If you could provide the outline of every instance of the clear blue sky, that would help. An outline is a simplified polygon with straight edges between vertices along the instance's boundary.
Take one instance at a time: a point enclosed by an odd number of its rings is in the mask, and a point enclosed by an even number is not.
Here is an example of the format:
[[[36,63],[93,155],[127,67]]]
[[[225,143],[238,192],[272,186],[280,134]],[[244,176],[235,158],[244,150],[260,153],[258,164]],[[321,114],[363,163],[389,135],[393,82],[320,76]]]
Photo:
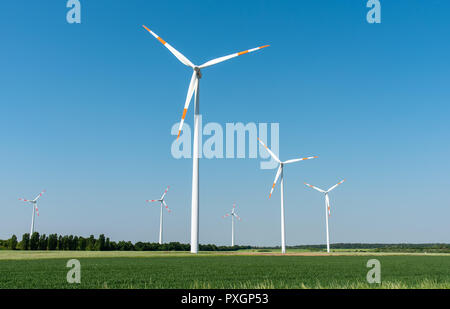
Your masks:
[[[166,198],[174,213],[165,216],[165,241],[189,242],[192,160],[171,158],[170,148],[174,138],[170,133],[171,126],[179,121],[191,72],[140,26],[144,23],[197,64],[231,53],[266,44],[270,47],[205,70],[202,82],[201,99],[204,122],[276,122],[280,123],[280,154],[282,159],[319,154],[318,159],[287,166],[285,177],[287,245],[325,243],[324,196],[302,185],[304,181],[326,189],[344,177],[348,181],[331,193],[331,242],[450,242],[450,166],[448,162],[450,155],[450,80],[449,1],[382,1],[382,23],[377,25],[366,23],[366,0],[288,1],[105,1],[82,0],[82,24],[67,24],[65,1],[7,1],[0,6],[1,49],[0,54],[0,239],[29,232],[31,209],[19,197],[32,198],[44,188],[48,192],[41,200],[36,226],[38,232],[86,235],[103,233],[115,240],[158,241],[159,209],[144,203],[146,199],[158,198],[168,184],[172,186]],[[239,214],[244,220],[236,225],[237,244],[280,245],[280,189],[278,184],[270,201],[268,195],[276,170],[260,170],[257,159],[201,160],[200,243],[229,244],[230,222],[221,218],[237,201]],[[192,126],[193,108],[185,118]]]

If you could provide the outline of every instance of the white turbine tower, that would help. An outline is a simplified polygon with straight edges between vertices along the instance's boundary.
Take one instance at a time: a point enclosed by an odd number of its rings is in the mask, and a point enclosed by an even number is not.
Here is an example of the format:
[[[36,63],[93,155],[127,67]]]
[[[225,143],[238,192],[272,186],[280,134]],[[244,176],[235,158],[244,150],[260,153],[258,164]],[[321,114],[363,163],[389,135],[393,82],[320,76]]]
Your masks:
[[[345,179],[341,181],[327,190],[326,191],[319,188],[306,183],[304,184],[320,192],[325,194],[325,203],[326,209],[325,207],[326,213],[326,228],[327,248],[327,252],[330,253],[329,234],[328,218],[331,214],[330,210],[330,206],[328,194],[330,192],[345,181]]]
[[[43,190],[35,199],[31,200],[20,198],[18,199],[22,201],[31,203],[33,209],[32,213],[32,217],[30,233],[30,238],[33,233],[34,233],[35,227],[34,229],[35,223],[35,214],[36,212],[39,217],[39,213],[37,205],[37,201],[45,192],[45,190]]]
[[[195,92],[194,109],[194,129],[193,152],[193,167],[192,190],[191,215],[191,253],[198,253],[199,227],[199,108],[199,81],[202,76],[201,70],[205,68],[244,54],[259,50],[270,45],[263,46],[228,55],[211,60],[199,66],[194,64],[178,51],[156,34],[144,25],[142,26],[157,39],[182,63],[187,66],[192,68],[193,72],[187,94],[179,128],[177,139],[179,138],[186,114],[194,92]]]
[[[279,177],[281,176],[280,184],[281,188],[281,243],[282,253],[284,254],[286,250],[285,231],[285,227],[284,204],[284,194],[283,173],[284,165],[300,161],[317,158],[317,156],[306,157],[304,158],[293,159],[281,162],[278,157],[274,153],[258,138],[259,142],[262,144],[272,157],[273,159],[279,163],[279,167],[277,171],[275,179],[270,192],[269,199],[271,196],[273,191]]]
[[[146,202],[160,202],[160,223],[159,240],[159,244],[162,244],[163,238],[163,234],[162,236],[163,230],[163,208],[166,208],[169,213],[171,212],[171,211],[166,204],[164,199],[169,189],[169,185],[162,195],[160,199],[154,200],[146,200]]]
[[[238,219],[239,221],[241,220],[240,218],[235,211],[236,205],[234,202],[233,207],[231,213],[227,214],[226,214],[221,218],[225,218],[231,216],[232,228],[232,246],[234,246],[234,218]]]

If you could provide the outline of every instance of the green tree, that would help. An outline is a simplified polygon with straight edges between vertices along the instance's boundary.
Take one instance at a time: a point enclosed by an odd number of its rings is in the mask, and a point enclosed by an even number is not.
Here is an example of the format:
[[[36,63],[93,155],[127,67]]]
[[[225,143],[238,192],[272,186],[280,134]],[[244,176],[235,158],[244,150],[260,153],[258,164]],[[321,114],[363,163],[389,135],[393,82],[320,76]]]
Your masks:
[[[71,236],[68,236],[67,243],[67,250],[73,250],[74,244],[74,239],[73,235],[69,235]]]
[[[22,238],[21,245],[22,250],[29,250],[30,242],[30,235],[28,233],[24,233],[26,234],[23,234]]]
[[[50,234],[47,240],[47,249],[50,250],[56,250],[57,248],[58,241],[57,234]]]
[[[90,236],[87,241],[87,243],[86,250],[91,251],[95,250],[95,243],[96,241],[93,235],[90,235]]]
[[[17,245],[18,243],[16,235],[11,235],[13,236],[9,239],[8,244],[8,248],[12,250],[16,250]]]
[[[98,241],[95,244],[95,250],[100,251],[104,251],[105,249],[105,236],[104,234],[100,234],[99,237]]]
[[[79,237],[78,244],[78,250],[80,250],[85,251],[87,246],[87,240],[83,237]]]
[[[59,250],[63,250],[63,239],[61,235],[59,235],[57,245],[57,249]]]
[[[66,235],[62,237],[62,250],[69,250],[69,237]]]
[[[37,232],[33,232],[32,236],[31,234],[29,249],[30,247],[30,250],[38,250],[39,248],[39,233]]]
[[[47,250],[47,238],[45,234],[44,234],[40,236],[39,241],[39,245],[38,243],[39,250]]]

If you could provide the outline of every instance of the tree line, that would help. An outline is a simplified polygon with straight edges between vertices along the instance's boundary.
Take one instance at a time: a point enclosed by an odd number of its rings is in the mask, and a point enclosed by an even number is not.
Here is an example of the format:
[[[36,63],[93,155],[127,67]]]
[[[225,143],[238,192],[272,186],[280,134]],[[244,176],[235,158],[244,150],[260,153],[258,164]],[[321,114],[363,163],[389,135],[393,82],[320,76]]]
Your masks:
[[[442,243],[424,243],[420,244],[402,243],[398,244],[380,243],[335,243],[331,245],[332,249],[347,249],[363,251],[366,250],[370,250],[376,252],[429,252],[450,253],[450,244]],[[289,246],[286,248],[295,249],[303,249],[311,251],[322,251],[326,249],[326,244],[320,244],[318,245],[305,245]],[[281,247],[253,247],[253,249],[278,249]]]
[[[70,250],[93,251],[190,251],[190,244],[184,244],[177,242],[166,243],[164,244],[145,242],[117,241],[119,242],[112,241],[103,234],[96,238],[92,235],[86,238],[78,236],[68,235],[64,236],[55,234],[46,235],[35,232],[31,236],[27,233],[23,235],[20,242],[14,234],[9,240],[0,240],[0,249],[21,250]],[[390,244],[374,243],[370,244],[364,243],[337,243],[332,245],[332,249],[350,249],[362,251],[367,249],[377,252],[433,252],[450,253],[450,244],[440,243],[416,244]],[[199,251],[233,251],[243,249],[279,249],[280,247],[232,246],[217,246],[213,244],[199,244]],[[300,245],[296,246],[288,246],[287,249],[304,249],[312,251],[322,251],[326,249],[326,245]]]
[[[164,244],[145,242],[117,241],[119,242],[112,241],[102,233],[96,239],[93,234],[86,238],[81,236],[49,234],[48,236],[44,234],[40,235],[38,232],[34,232],[30,237],[29,233],[23,234],[21,241],[18,241],[17,236],[13,235],[9,240],[0,240],[0,248],[14,250],[50,250],[93,251],[190,251],[190,244],[184,244],[177,242],[164,243]],[[250,246],[217,246],[213,244],[199,244],[199,251],[230,251],[244,249],[250,249]]]

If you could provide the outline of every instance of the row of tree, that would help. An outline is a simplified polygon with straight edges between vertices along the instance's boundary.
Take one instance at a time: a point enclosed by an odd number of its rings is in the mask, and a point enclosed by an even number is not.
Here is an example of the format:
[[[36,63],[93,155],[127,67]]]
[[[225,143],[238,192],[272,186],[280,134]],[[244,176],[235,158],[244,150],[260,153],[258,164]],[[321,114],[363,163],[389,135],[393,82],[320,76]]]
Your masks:
[[[450,253],[450,244],[442,243],[426,243],[420,244],[402,243],[398,244],[378,243],[332,243],[332,249],[344,249],[358,250],[363,251],[367,249],[378,252],[433,252]],[[287,248],[299,249],[303,249],[313,251],[323,251],[326,247],[325,243],[320,245],[303,245],[291,246]],[[272,249],[275,247],[254,247],[254,249]]]
[[[22,236],[20,243],[14,234],[9,240],[0,240],[0,249],[23,250],[71,250],[94,251],[190,251],[190,245],[177,242],[166,243],[164,244],[144,242],[138,242],[134,244],[132,242],[120,241],[119,242],[111,241],[102,234],[96,239],[93,234],[87,238],[71,235],[65,236],[54,234],[46,235],[35,232],[31,236],[27,233]],[[375,244],[353,243],[338,243],[332,245],[332,249],[359,249],[361,250],[370,249],[381,252],[446,252],[450,253],[450,244],[439,243],[425,244]],[[272,249],[275,247],[227,246],[217,246],[213,244],[200,245],[198,250],[205,251],[227,251],[243,249]],[[291,246],[287,248],[307,249],[313,251],[321,251],[325,249],[326,245],[303,245],[299,246]]]
[[[99,235],[98,240],[92,235],[87,238],[79,236],[68,235],[64,236],[55,234],[46,235],[44,234],[40,235],[38,232],[34,232],[31,236],[27,233],[22,236],[22,240],[19,242],[15,234],[8,240],[0,240],[0,248],[15,250],[69,250],[92,251],[190,251],[190,245],[177,242],[166,243],[164,244],[144,242],[138,242],[134,244],[130,241],[120,241],[118,242],[112,241],[103,234]],[[204,251],[226,251],[244,249],[250,249],[250,246],[236,246],[232,247],[224,246],[218,246],[211,244],[203,245],[199,244],[199,250]]]

